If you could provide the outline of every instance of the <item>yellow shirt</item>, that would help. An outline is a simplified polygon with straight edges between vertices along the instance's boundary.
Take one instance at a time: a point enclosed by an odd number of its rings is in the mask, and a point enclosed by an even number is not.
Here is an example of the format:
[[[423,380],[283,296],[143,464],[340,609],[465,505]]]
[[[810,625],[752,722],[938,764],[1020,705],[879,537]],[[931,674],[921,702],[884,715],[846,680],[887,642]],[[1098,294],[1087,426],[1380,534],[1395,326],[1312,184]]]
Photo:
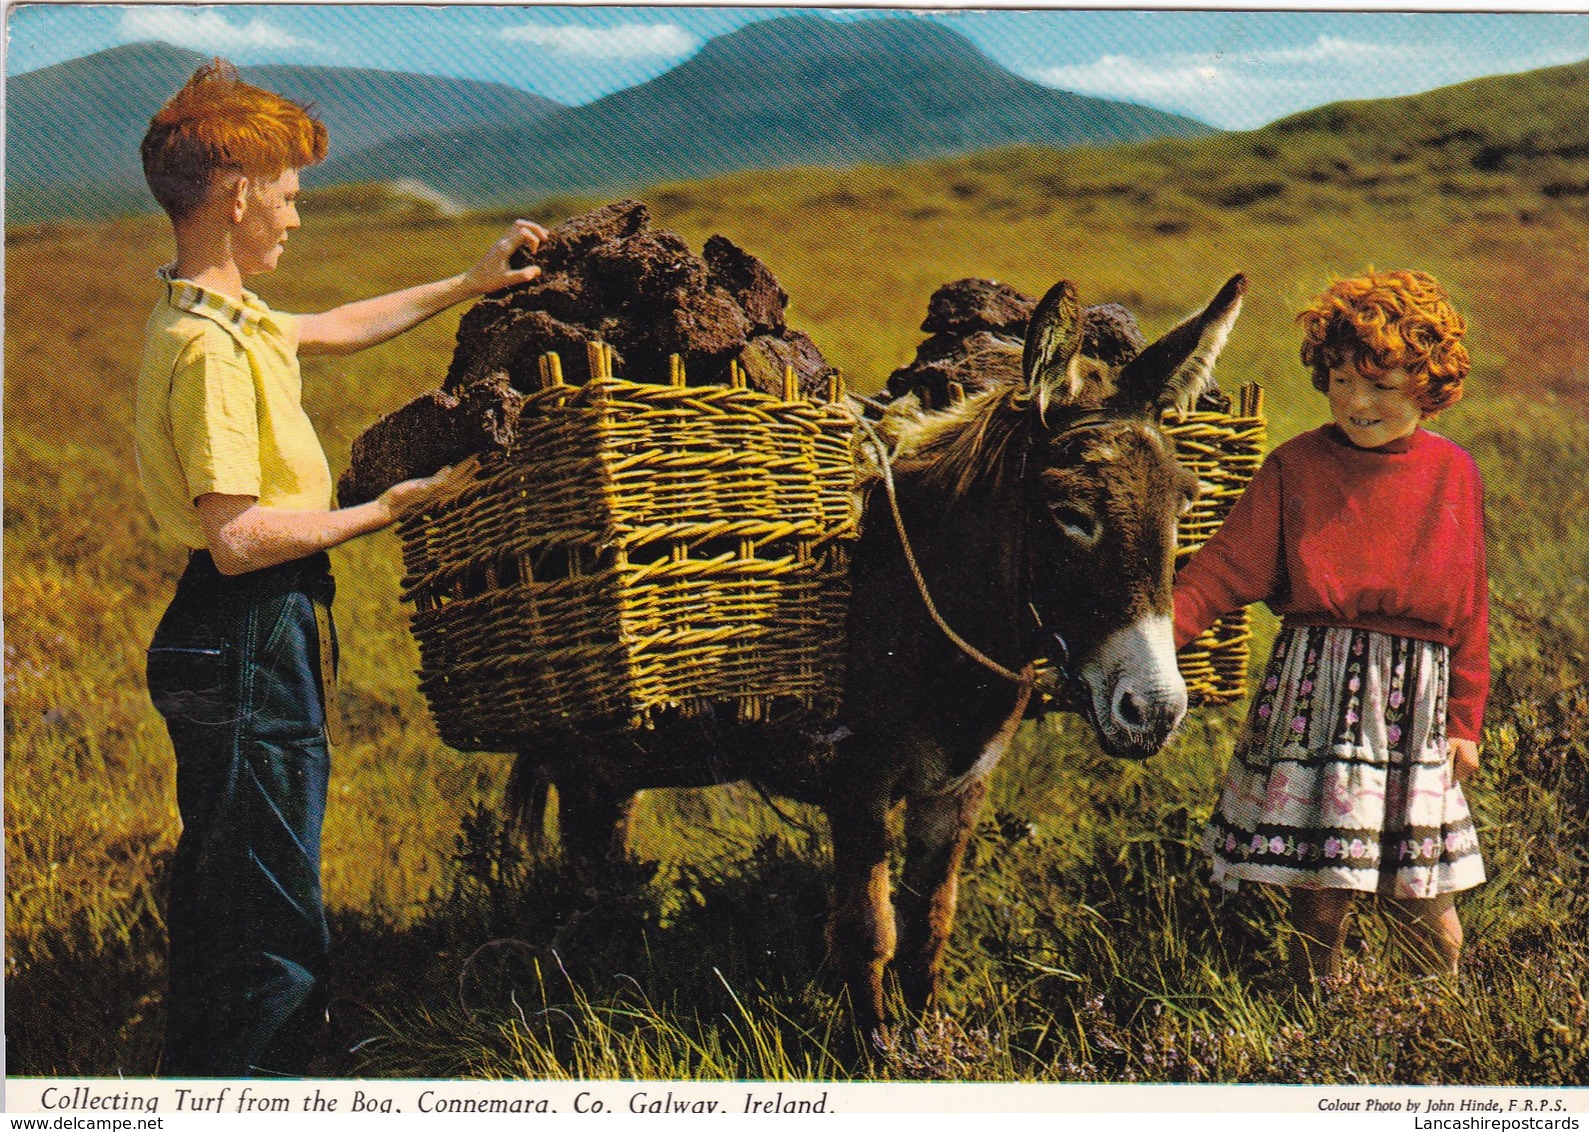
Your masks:
[[[241,303],[160,270],[166,293],[146,325],[145,353],[137,384],[135,435],[139,471],[148,506],[162,529],[185,545],[197,550],[207,546],[193,501],[207,493],[252,496],[262,505],[285,510],[327,510],[331,504],[331,477],[323,449],[301,403],[302,381],[296,353],[298,328],[296,316],[275,312],[247,290]]]

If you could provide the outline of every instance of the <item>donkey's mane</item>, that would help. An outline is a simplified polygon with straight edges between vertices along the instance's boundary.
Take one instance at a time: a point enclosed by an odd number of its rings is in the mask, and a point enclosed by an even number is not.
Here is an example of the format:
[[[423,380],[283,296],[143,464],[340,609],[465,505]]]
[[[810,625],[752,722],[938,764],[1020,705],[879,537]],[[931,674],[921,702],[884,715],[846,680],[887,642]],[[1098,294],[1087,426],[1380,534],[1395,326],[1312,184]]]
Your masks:
[[[918,486],[957,499],[970,494],[980,482],[996,487],[1017,455],[1033,418],[1024,386],[1013,384],[995,387],[942,410],[927,412],[917,406],[894,409],[885,420],[884,433],[893,442],[893,472]]]
[[[996,490],[1035,432],[1063,431],[1079,420],[1094,424],[1103,419],[1129,419],[1129,414],[1108,413],[1099,388],[1088,389],[1077,403],[1042,406],[1024,385],[1013,384],[996,387],[943,410],[923,411],[913,395],[891,404],[879,429],[894,449],[892,464],[896,474],[910,477],[915,484],[959,499],[979,484]]]

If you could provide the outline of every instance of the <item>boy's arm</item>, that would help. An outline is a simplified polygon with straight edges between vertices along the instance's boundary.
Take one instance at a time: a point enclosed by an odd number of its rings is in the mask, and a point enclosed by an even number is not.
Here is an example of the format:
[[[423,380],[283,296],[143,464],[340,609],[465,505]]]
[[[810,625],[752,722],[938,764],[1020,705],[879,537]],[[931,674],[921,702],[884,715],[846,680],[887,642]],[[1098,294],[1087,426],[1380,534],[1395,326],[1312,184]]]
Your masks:
[[[225,575],[235,575],[303,558],[392,524],[406,514],[456,486],[455,479],[467,473],[463,469],[446,468],[431,477],[400,482],[369,503],[330,511],[297,511],[261,506],[252,495],[204,494],[194,502],[216,570]]]
[[[468,272],[370,299],[345,304],[323,313],[303,315],[298,320],[298,353],[303,354],[344,354],[358,351],[390,339],[459,302],[478,297],[503,288],[530,281],[541,272],[537,265],[514,270],[508,263],[521,246],[533,254],[548,234],[540,225],[519,219]]]

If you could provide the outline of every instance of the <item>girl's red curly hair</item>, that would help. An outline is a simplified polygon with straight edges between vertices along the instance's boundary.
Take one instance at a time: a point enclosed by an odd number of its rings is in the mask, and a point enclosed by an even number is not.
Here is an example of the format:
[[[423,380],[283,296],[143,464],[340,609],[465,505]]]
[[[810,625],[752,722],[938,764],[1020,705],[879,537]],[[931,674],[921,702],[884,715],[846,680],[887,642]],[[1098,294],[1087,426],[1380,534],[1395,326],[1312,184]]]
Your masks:
[[[1376,271],[1371,268],[1360,276],[1336,281],[1296,318],[1304,331],[1300,360],[1312,370],[1314,388],[1327,393],[1330,369],[1353,363],[1365,376],[1379,379],[1400,368],[1409,375],[1405,390],[1426,414],[1433,414],[1458,403],[1471,360],[1462,339],[1467,330],[1464,318],[1454,309],[1444,288],[1431,275],[1416,271]]]
[[[216,58],[198,69],[189,80],[152,118],[141,147],[144,173],[151,192],[173,221],[180,221],[204,200],[219,172],[270,178],[290,168],[301,168],[324,160],[328,147],[326,126],[312,115],[310,107],[240,81],[234,65]]]

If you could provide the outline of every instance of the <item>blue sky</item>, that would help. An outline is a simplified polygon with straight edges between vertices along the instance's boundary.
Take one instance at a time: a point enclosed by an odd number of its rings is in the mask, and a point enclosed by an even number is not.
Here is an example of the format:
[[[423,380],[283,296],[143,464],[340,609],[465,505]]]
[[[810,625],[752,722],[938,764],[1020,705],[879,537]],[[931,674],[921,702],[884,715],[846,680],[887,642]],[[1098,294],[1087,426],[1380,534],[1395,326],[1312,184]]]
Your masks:
[[[929,18],[958,29],[1001,65],[1047,85],[1174,110],[1225,128],[1250,128],[1297,110],[1345,98],[1383,97],[1413,93],[1482,75],[1518,71],[1589,58],[1589,16],[1567,13],[1037,10],[915,10],[807,9],[829,18]],[[383,68],[506,82],[567,103],[579,103],[655,76],[685,60],[712,36],[791,10],[778,8],[502,6],[475,4],[422,7],[370,5],[128,5],[22,4],[8,8],[6,73],[13,75],[125,43],[158,39],[246,63],[282,62]]]

